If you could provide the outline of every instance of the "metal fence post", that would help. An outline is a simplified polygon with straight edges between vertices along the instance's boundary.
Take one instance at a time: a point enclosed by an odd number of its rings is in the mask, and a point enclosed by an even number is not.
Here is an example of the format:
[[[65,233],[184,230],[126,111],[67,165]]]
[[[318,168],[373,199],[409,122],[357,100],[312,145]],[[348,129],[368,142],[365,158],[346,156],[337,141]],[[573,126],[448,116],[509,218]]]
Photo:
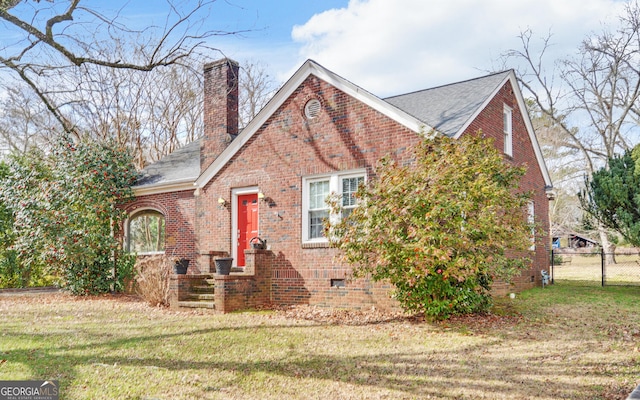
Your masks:
[[[606,262],[604,248],[601,247],[601,269],[602,283],[602,287],[606,286],[605,285],[605,268]]]
[[[550,266],[551,272],[550,270],[551,280],[551,284],[554,284],[554,272],[555,260],[554,262],[555,257],[554,250],[552,246],[551,253],[551,261]]]

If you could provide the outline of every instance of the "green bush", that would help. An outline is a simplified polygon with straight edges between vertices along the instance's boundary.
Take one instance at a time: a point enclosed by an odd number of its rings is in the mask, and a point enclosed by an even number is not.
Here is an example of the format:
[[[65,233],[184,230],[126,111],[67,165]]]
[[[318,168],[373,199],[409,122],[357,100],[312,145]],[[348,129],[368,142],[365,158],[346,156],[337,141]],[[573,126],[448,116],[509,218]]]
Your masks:
[[[443,278],[441,274],[436,273],[421,277],[410,283],[401,280],[396,283],[396,299],[405,306],[406,310],[412,312],[423,312],[426,316],[436,319],[445,319],[453,315],[460,315],[483,312],[488,310],[492,304],[490,293],[489,279],[485,280],[485,284],[480,284],[475,277],[466,279],[460,282]]]
[[[120,226],[126,215],[117,205],[132,198],[131,184],[138,178],[130,154],[113,143],[77,142],[63,136],[55,145],[48,154],[36,149],[24,156],[11,159],[8,170],[0,180],[0,202],[11,216],[10,250],[15,251],[15,262],[11,262],[11,268],[19,268],[21,277],[39,278],[47,274],[58,276],[62,279],[61,285],[76,294],[100,293],[123,288],[123,279],[130,278],[133,270],[133,261],[123,253]],[[15,281],[16,270],[6,270]]]
[[[558,254],[554,253],[552,259],[552,264],[554,265],[558,265],[562,264],[564,260],[562,256]]]
[[[530,264],[528,248],[532,245],[531,236],[535,226],[527,221],[529,194],[517,192],[519,181],[526,170],[506,163],[491,141],[478,136],[463,136],[457,140],[439,136],[425,140],[415,148],[415,161],[409,165],[399,165],[389,158],[383,159],[377,169],[375,178],[360,187],[356,195],[359,206],[346,218],[335,221],[340,214],[341,198],[331,198],[332,216],[325,225],[327,234],[334,246],[342,250],[343,259],[354,266],[354,276],[390,281],[395,287],[394,296],[405,310],[441,319],[454,315],[485,311],[491,305],[490,286],[493,279],[498,278],[506,281]]]
[[[134,272],[135,256],[127,254],[123,254],[121,259],[115,262],[112,254],[102,254],[90,262],[71,263],[64,271],[64,282],[63,287],[72,293],[78,295],[90,295],[104,293],[113,291],[120,292],[124,291],[126,282],[134,278]]]

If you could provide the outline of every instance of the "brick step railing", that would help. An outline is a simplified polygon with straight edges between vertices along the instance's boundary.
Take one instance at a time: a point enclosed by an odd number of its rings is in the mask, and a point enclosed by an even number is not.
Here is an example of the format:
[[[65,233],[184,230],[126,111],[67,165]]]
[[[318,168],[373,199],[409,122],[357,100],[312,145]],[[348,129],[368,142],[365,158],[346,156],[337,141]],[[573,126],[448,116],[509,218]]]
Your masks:
[[[225,313],[262,307],[271,303],[271,278],[274,255],[270,250],[254,249],[246,249],[245,254],[246,264],[244,268],[232,268],[230,275],[219,275],[214,273],[213,262],[213,256],[220,256],[222,252],[207,252],[202,255],[210,261],[202,264],[205,268],[208,264],[209,273],[180,275],[174,274],[170,277],[169,287],[170,291],[169,303],[171,308],[208,308],[220,313]],[[207,286],[213,288],[208,290]]]

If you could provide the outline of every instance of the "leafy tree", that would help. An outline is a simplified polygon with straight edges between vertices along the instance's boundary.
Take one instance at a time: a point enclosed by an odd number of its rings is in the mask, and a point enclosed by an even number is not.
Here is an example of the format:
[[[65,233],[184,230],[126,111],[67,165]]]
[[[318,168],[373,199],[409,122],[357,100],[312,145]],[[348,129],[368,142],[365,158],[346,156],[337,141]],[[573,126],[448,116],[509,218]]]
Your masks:
[[[27,265],[19,259],[18,253],[13,247],[17,237],[15,230],[15,219],[14,210],[0,198],[0,288],[11,288],[35,286],[45,286],[53,283],[52,277],[46,273],[42,263],[32,263]],[[9,165],[0,161],[0,183],[9,177],[10,171]]]
[[[525,172],[524,168],[508,165],[490,140],[469,135],[458,140],[439,136],[422,141],[415,149],[415,162],[407,166],[400,165],[385,157],[378,166],[375,179],[360,187],[356,195],[360,205],[347,217],[326,227],[334,246],[342,250],[343,259],[353,265],[355,277],[369,276],[376,281],[388,279],[395,287],[394,296],[405,310],[441,319],[457,314],[480,312],[491,306],[489,287],[495,278],[508,280],[528,264],[524,251],[531,246],[531,227],[527,222],[526,211],[529,195],[517,192],[518,182]],[[339,206],[340,199],[331,200],[334,211]]]
[[[628,150],[622,155],[609,158],[608,168],[603,167],[592,174],[591,178],[586,177],[586,189],[581,192],[579,197],[583,207],[593,218],[604,226],[619,232],[632,246],[640,246],[640,164],[638,160],[640,156],[640,146],[636,146],[633,150]]]
[[[72,292],[78,294],[98,293],[121,288],[123,281],[131,273],[132,261],[122,251],[118,229],[125,213],[117,207],[118,202],[129,200],[132,195],[130,187],[137,177],[128,152],[108,144],[92,142],[75,143],[67,138],[61,138],[48,157],[36,149],[25,157],[11,160],[9,174],[2,182],[0,198],[14,213],[15,242],[13,246],[21,262],[28,267],[42,264],[62,278],[62,284]]]
[[[0,288],[15,287],[20,287],[25,286],[19,268],[16,267],[16,261],[15,252],[10,249],[14,239],[13,230],[14,217],[12,212],[4,203],[0,201]],[[8,167],[4,162],[0,162],[0,180],[6,177],[9,171]]]

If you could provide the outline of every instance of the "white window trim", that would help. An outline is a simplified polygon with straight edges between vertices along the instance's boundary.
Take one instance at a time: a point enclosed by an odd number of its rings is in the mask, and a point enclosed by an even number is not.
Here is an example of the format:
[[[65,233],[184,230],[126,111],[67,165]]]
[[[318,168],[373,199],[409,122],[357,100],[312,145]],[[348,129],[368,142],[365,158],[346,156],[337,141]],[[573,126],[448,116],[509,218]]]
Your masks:
[[[331,174],[326,174],[303,177],[302,192],[302,236],[302,244],[323,243],[328,243],[328,238],[324,237],[309,239],[309,203],[310,183],[326,180],[329,179],[329,195],[338,193],[342,194],[342,188],[341,184],[343,179],[358,177],[363,177],[367,181],[366,169],[358,169],[356,170],[342,171]],[[329,219],[333,222],[337,222],[340,218],[340,214],[331,213]]]
[[[162,215],[165,219],[165,250],[161,251],[144,252],[136,253],[138,255],[142,255],[146,256],[153,255],[161,255],[165,254],[166,250],[166,215],[160,210],[156,208],[150,207],[145,207],[134,210],[132,214],[127,217],[124,222],[124,228],[123,247],[127,253],[131,253],[130,244],[130,223],[133,218],[138,214],[145,212],[152,211],[156,212]]]
[[[504,143],[504,153],[509,156],[513,156],[513,109],[505,104],[503,106],[503,121]]]

